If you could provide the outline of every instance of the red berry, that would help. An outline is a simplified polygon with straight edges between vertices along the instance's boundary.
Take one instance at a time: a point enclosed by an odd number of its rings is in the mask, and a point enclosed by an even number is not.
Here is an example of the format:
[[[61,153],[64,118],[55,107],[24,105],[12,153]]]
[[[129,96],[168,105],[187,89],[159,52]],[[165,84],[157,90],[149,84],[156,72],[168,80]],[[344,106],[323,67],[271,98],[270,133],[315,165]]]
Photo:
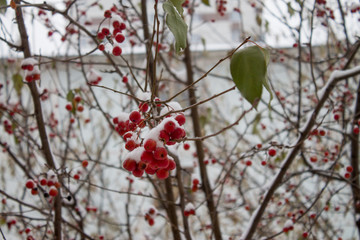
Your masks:
[[[154,158],[157,160],[165,160],[167,157],[167,150],[163,147],[160,147],[156,148],[156,149],[154,153]]]
[[[123,135],[124,141],[126,141],[130,138],[131,138],[133,134],[131,133],[133,132],[128,132]]]
[[[155,160],[156,162],[157,167],[159,168],[166,169],[169,165],[170,162],[169,161],[167,157],[166,159],[157,161],[158,160]]]
[[[78,105],[77,110],[79,112],[83,112],[84,108],[82,105]]]
[[[192,182],[194,186],[195,185],[198,185],[199,183],[199,179],[195,178],[194,178]]]
[[[111,11],[110,10],[106,10],[104,13],[104,17],[107,18],[111,18]]]
[[[349,179],[351,177],[351,173],[347,172],[344,174],[344,178]]]
[[[169,160],[169,164],[167,168],[166,169],[170,171],[170,170],[174,170],[176,168],[176,164],[174,160],[170,159],[167,160]]]
[[[275,156],[276,154],[276,150],[272,148],[268,150],[269,157],[270,156]]]
[[[82,162],[82,166],[85,168],[88,166],[89,162],[87,160],[83,160]]]
[[[40,185],[43,186],[47,185],[47,180],[45,178],[41,178],[43,179],[40,179]]]
[[[132,111],[129,116],[129,120],[133,122],[134,123],[138,123],[141,119],[141,115],[139,111]]]
[[[338,121],[340,119],[340,115],[339,114],[335,114],[334,116],[334,120]]]
[[[353,167],[351,166],[347,166],[346,169],[346,171],[350,173],[353,172]]]
[[[110,34],[110,30],[109,29],[104,27],[104,29],[103,27],[101,31],[102,33],[103,34],[106,36]]]
[[[159,169],[156,173],[157,177],[160,179],[164,179],[168,178],[169,174],[169,171],[165,169]]]
[[[122,81],[123,83],[127,83],[128,81],[128,77],[127,76],[123,76]]]
[[[359,126],[358,128],[357,126],[353,128],[353,133],[356,135],[358,135],[360,131]]]
[[[119,33],[117,33],[115,37],[115,40],[119,43],[120,43],[124,42],[125,38],[123,34]]]
[[[49,195],[54,197],[58,194],[58,190],[54,187],[51,187],[49,191]]]
[[[130,151],[134,150],[136,147],[136,142],[133,140],[131,139],[127,141],[125,145],[125,148]]]
[[[157,144],[155,140],[151,139],[147,139],[144,144],[144,148],[147,152],[151,152],[155,150],[156,150],[156,146]]]
[[[183,138],[186,136],[186,133],[184,129],[182,128],[177,128],[171,133],[170,138],[174,140],[175,140]]]
[[[33,188],[31,191],[32,196],[33,195],[37,195],[38,193],[38,192],[37,188]]]
[[[139,110],[142,112],[147,112],[149,108],[149,106],[145,101],[144,103],[140,103],[139,106]]]
[[[149,218],[148,220],[148,224],[151,226],[155,225],[154,224],[154,219],[153,218]]]
[[[98,48],[100,51],[104,51],[105,49],[105,45],[103,44],[99,44]]]
[[[76,96],[75,95],[74,100],[79,103],[81,100],[81,96]]]
[[[125,23],[121,23],[119,27],[121,31],[122,30],[125,30],[126,28],[126,24]]]
[[[25,185],[27,187],[25,188],[32,189],[35,187],[35,184],[33,180],[29,179],[29,181],[28,179]]]
[[[132,171],[132,172],[135,177],[142,177],[144,173],[144,170],[142,170],[137,168]]]
[[[70,104],[68,104],[65,106],[66,110],[71,111],[72,109],[72,105]]]
[[[169,134],[173,133],[176,127],[175,123],[172,121],[170,120],[166,122],[164,126],[164,130]]]
[[[311,162],[317,162],[317,157],[315,156],[311,156],[310,159]]]
[[[106,37],[105,36],[102,32],[98,32],[97,34],[97,38],[101,40],[102,40]]]
[[[112,54],[115,56],[120,56],[122,52],[122,51],[121,47],[117,46],[115,46],[112,51]]]
[[[80,179],[80,175],[78,174],[76,174],[72,177],[76,180],[79,180]]]
[[[308,233],[306,232],[305,231],[302,235],[303,238],[307,238],[308,237]]]
[[[248,160],[247,160],[245,164],[247,165],[245,166],[251,166],[252,165],[252,161]]]
[[[136,169],[136,165],[137,165],[136,161],[132,159],[127,159],[123,162],[123,166],[126,170],[131,172],[135,170]]]
[[[153,154],[151,152],[145,151],[142,153],[140,160],[141,158],[141,161],[148,163],[151,163],[154,159]]]
[[[165,142],[166,143],[170,140],[170,136],[169,135],[165,130],[161,130],[159,135],[159,139]]]
[[[189,150],[190,146],[190,144],[186,143],[185,143],[183,147],[184,147],[184,150]],[[216,160],[215,159],[215,161],[216,161]]]
[[[261,163],[262,166],[264,166],[268,163],[267,162],[263,160]]]
[[[181,127],[184,123],[185,125],[186,120],[185,116],[182,114],[178,114],[175,118],[175,119],[178,123]]]

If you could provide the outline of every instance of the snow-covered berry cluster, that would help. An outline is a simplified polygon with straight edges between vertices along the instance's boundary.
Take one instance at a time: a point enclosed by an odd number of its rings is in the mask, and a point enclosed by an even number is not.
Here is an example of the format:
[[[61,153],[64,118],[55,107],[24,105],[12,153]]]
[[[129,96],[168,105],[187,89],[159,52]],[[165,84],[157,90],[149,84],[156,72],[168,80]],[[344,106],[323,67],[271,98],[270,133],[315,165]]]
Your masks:
[[[41,79],[40,78],[40,70],[37,64],[38,62],[33,58],[27,58],[22,61],[21,66],[22,69],[25,70],[25,80],[28,82],[30,82]]]
[[[182,113],[170,114],[166,114],[172,110],[177,110],[182,109],[178,103],[172,102],[167,105],[160,113],[162,116],[166,115],[166,117],[151,129],[145,128],[146,122],[143,117],[146,113],[143,103],[139,107],[141,111],[134,111],[129,114],[123,113],[112,120],[115,125],[115,129],[123,138],[125,142],[125,149],[129,151],[124,160],[123,166],[126,170],[131,172],[134,176],[139,177],[143,176],[144,172],[150,175],[156,174],[157,178],[162,179],[166,179],[169,175],[171,170],[175,169],[176,165],[174,159],[168,155],[168,152],[165,146],[175,145],[180,140],[187,136],[183,126],[186,120],[184,115]]]

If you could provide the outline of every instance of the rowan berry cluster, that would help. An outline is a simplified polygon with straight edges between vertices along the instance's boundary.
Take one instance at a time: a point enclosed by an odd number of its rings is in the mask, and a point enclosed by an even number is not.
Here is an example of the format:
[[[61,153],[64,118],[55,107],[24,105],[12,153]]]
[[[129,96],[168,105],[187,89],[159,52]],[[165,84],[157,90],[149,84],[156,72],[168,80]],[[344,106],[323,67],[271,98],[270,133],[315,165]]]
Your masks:
[[[115,129],[123,138],[125,142],[125,147],[129,152],[126,156],[122,166],[136,177],[142,177],[145,172],[150,175],[156,174],[157,178],[162,179],[168,178],[170,171],[176,168],[176,165],[174,159],[168,155],[168,151],[165,147],[166,145],[170,146],[175,144],[186,136],[186,133],[183,127],[186,120],[185,117],[182,113],[174,114],[169,114],[156,126],[149,130],[147,127],[145,130],[146,122],[143,117],[148,109],[148,105],[140,104],[139,111],[135,110],[129,114],[123,113],[112,120],[115,125]],[[170,107],[170,111],[180,109],[182,108],[177,103],[172,105],[177,107],[176,108]],[[145,134],[142,134],[143,129],[144,131],[148,130]],[[167,111],[161,111],[166,115]]]
[[[58,181],[56,174],[51,170],[49,171],[48,171],[46,175],[48,177],[41,177],[38,179],[28,179],[25,184],[25,187],[30,190],[32,195],[36,195],[40,192],[39,191],[40,186],[44,191],[44,197],[50,197],[48,196],[54,197],[58,195],[58,190],[61,186],[61,185]],[[47,192],[46,190],[47,187]]]
[[[155,217],[157,212],[155,208],[154,207],[150,207],[148,211],[145,213],[145,217],[144,217],[146,221],[147,221],[150,226],[153,226],[155,222],[154,217]]]
[[[110,10],[106,10],[104,13],[104,17],[109,20],[109,27],[102,27],[98,33],[97,32],[97,36],[98,40],[102,41],[102,43],[100,43],[98,47],[100,51],[105,51],[105,46],[106,42],[103,40],[107,39],[109,41],[106,41],[112,45],[112,49],[111,51],[114,56],[120,56],[122,53],[122,49],[119,44],[123,43],[125,41],[125,37],[122,31],[126,29],[126,25],[122,20],[122,19],[116,9],[112,9]],[[114,29],[110,30],[111,26]]]
[[[22,69],[25,70],[25,80],[28,82],[30,82],[41,79],[40,78],[40,70],[35,59],[31,58],[27,58],[22,61],[21,66]]]

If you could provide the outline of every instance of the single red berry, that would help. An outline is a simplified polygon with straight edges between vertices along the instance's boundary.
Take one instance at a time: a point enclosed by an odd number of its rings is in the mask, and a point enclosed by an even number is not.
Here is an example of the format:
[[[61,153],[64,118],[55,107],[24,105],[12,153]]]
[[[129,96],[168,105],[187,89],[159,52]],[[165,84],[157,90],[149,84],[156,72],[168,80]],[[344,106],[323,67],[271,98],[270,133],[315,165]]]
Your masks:
[[[149,107],[148,103],[144,102],[142,103],[140,103],[139,106],[139,110],[142,112],[147,112],[149,108]]]
[[[170,136],[169,135],[165,130],[161,130],[159,135],[159,139],[165,142],[166,143],[170,140]]]
[[[166,169],[169,165],[170,162],[168,158],[163,159],[165,160],[155,160],[156,162],[157,167],[159,168]]]
[[[339,114],[335,114],[334,116],[334,120],[338,121],[340,119],[340,115]]]
[[[123,135],[124,141],[126,141],[130,138],[131,138],[133,134],[131,133],[133,132],[128,132]]]
[[[169,160],[169,164],[167,168],[166,169],[170,171],[175,169],[176,168],[176,164],[174,160],[170,159],[167,160]]]
[[[61,186],[62,185],[58,182],[55,182],[54,185],[56,188],[60,188]]]
[[[148,224],[151,226],[153,226],[155,222],[153,218],[149,218],[148,220]]]
[[[189,150],[190,148],[190,144],[186,143],[185,143],[183,147],[185,151],[186,150]]]
[[[153,154],[152,152],[144,151],[141,156],[140,158],[141,160],[142,161],[147,163],[151,163],[154,159]]]
[[[167,121],[164,125],[164,130],[169,134],[173,133],[176,127],[175,123],[172,121],[171,120]]]
[[[125,148],[130,151],[134,150],[136,147],[136,142],[133,140],[131,139],[127,141],[125,145]]]
[[[317,162],[317,157],[315,156],[311,156],[310,159],[310,161],[314,163],[315,162]]]
[[[144,173],[144,170],[143,170],[136,168],[132,171],[132,174],[136,177],[142,177]]]
[[[106,10],[104,13],[104,17],[107,18],[111,18],[111,11],[110,10]]]
[[[77,110],[79,112],[83,112],[84,108],[82,105],[78,105]]]
[[[82,165],[85,169],[87,167],[89,163],[88,160],[84,160],[82,161]]]
[[[157,175],[158,179],[164,179],[168,178],[169,174],[169,171],[165,169],[160,169],[156,172],[156,177]]]
[[[80,179],[80,175],[78,174],[76,174],[72,177],[76,180],[79,180]]]
[[[263,160],[262,162],[261,160],[261,165],[264,166],[268,163],[267,162]]]
[[[245,162],[246,166],[251,166],[252,165],[252,161],[248,160]]]
[[[103,44],[99,44],[98,48],[100,51],[104,51],[105,49],[105,45]]]
[[[66,104],[65,108],[66,108],[67,111],[71,111],[72,109],[72,104]]]
[[[144,144],[144,148],[147,152],[151,152],[155,150],[156,150],[156,146],[157,144],[155,140],[151,139],[147,139]]]
[[[38,193],[38,192],[37,188],[33,188],[31,191],[32,196],[33,195],[37,195]]]
[[[275,156],[276,154],[276,150],[272,148],[268,150],[269,157],[270,156]]]
[[[120,31],[119,27],[120,29],[120,22],[116,20],[115,21],[114,20],[112,24],[115,29],[119,29]]]
[[[356,135],[358,135],[360,131],[359,126],[358,128],[357,126],[353,128],[353,133]]]
[[[40,181],[40,185],[43,186],[47,185],[47,180],[45,178],[41,178]]]
[[[32,189],[35,187],[35,182],[33,180],[29,179],[29,181],[28,179],[25,185],[27,187],[25,188]]]
[[[102,32],[98,32],[97,34],[97,38],[101,40],[102,40],[106,37],[105,36]]]
[[[351,177],[351,173],[347,172],[344,174],[344,178],[349,179]]]
[[[165,160],[167,157],[167,150],[163,147],[160,147],[156,148],[156,149],[154,153],[154,158],[157,160]]]
[[[128,77],[127,76],[123,76],[122,81],[123,83],[127,83],[128,81]]]
[[[28,234],[32,231],[31,230],[30,228],[26,228],[25,231],[26,234]]]
[[[194,178],[192,182],[194,186],[195,185],[198,185],[199,183],[199,179],[195,178]]]
[[[353,172],[353,167],[351,166],[347,166],[346,169],[346,171],[350,173]]]
[[[79,102],[78,103],[82,100],[81,97],[82,96],[75,96],[74,98],[75,102]]]
[[[113,46],[112,54],[115,56],[120,56],[122,52],[122,51],[121,47],[117,46],[115,46],[114,48]]]
[[[141,115],[139,111],[132,111],[129,116],[129,120],[133,122],[134,123],[138,123],[141,119]]]
[[[123,166],[126,170],[131,172],[135,170],[136,168],[137,163],[136,162],[134,159],[127,159],[123,162]]]
[[[309,236],[307,232],[303,232],[302,236],[303,238],[307,238]]]
[[[181,127],[184,123],[185,125],[186,120],[185,116],[182,114],[178,114],[175,118],[175,119],[178,123]]]
[[[58,190],[54,187],[51,187],[49,191],[49,195],[54,197],[58,194]]]
[[[125,30],[126,28],[126,24],[125,23],[121,23],[119,27],[121,31],[122,30]]]
[[[115,40],[119,43],[120,43],[124,42],[125,38],[125,36],[123,34],[119,33],[117,33],[115,37]]]
[[[110,34],[110,30],[109,29],[104,27],[104,29],[103,27],[101,31],[104,35],[105,36],[106,36]]]

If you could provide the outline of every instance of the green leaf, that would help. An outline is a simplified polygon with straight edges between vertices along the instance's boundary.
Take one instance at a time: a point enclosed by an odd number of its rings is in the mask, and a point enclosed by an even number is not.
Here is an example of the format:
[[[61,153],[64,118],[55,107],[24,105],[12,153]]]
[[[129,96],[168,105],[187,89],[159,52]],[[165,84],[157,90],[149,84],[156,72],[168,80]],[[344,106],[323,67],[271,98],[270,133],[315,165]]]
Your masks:
[[[21,90],[23,86],[23,80],[22,76],[18,73],[17,73],[13,75],[12,78],[14,86],[15,89],[18,95],[22,94],[21,93]]]
[[[288,13],[291,15],[289,16],[293,16],[295,12],[295,11],[292,7],[290,2],[287,3]]]
[[[210,6],[209,0],[202,0],[202,3],[208,6]]]
[[[260,15],[258,13],[256,16],[256,22],[258,26],[261,26],[262,22],[262,19]]]
[[[177,54],[179,54],[181,50],[185,49],[186,45],[187,33],[187,26],[180,14],[176,9],[174,5],[171,1],[166,1],[168,2],[163,3],[163,8],[164,10],[167,14],[166,19],[166,23],[170,30],[173,34],[175,38],[175,49]]]
[[[74,94],[72,90],[70,90],[67,94],[66,98],[69,102],[73,102],[74,96]]]
[[[2,7],[7,6],[7,1],[5,0],[0,0],[0,7]],[[3,14],[5,13],[7,8],[4,8],[0,10],[0,13]]]
[[[234,54],[231,59],[230,65],[230,69],[233,80],[239,90],[245,99],[256,108],[258,103],[261,98],[263,86],[269,91],[270,97],[272,100],[272,94],[268,82],[266,75],[267,73],[267,67],[269,60],[269,52],[265,49],[258,46],[252,46],[243,49]]]
[[[186,1],[184,0],[170,0],[171,2],[175,7],[181,16],[183,16],[183,11],[184,11],[182,7],[182,4]]]

